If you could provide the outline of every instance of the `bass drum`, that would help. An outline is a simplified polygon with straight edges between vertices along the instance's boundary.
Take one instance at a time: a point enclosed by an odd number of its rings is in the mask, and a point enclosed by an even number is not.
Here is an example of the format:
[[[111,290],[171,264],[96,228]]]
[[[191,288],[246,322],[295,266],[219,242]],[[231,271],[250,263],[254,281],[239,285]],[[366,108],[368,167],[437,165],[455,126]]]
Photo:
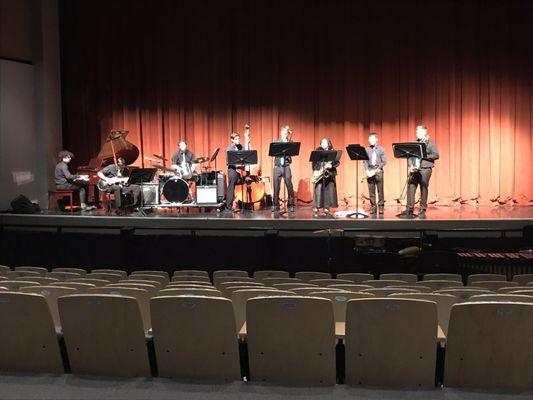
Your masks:
[[[189,187],[188,183],[184,180],[179,178],[171,178],[164,184],[163,189],[163,194],[166,200],[172,203],[181,203],[185,201],[189,196]]]

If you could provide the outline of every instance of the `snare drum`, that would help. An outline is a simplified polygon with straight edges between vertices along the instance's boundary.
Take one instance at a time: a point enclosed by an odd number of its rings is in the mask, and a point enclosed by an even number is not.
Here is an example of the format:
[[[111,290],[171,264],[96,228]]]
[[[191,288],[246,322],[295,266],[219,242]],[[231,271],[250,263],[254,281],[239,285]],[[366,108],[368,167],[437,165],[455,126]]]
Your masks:
[[[189,190],[189,186],[187,182],[181,178],[173,177],[166,182],[163,187],[163,194],[166,200],[172,203],[181,203],[188,199],[190,194]]]

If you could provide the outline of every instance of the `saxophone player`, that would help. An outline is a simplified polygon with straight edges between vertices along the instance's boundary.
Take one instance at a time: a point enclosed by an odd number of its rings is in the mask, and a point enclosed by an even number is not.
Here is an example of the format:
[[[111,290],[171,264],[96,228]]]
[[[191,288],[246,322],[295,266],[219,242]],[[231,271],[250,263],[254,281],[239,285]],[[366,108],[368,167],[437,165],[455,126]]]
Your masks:
[[[336,183],[337,167],[340,163],[339,161],[334,161],[332,162],[326,162],[323,166],[322,162],[312,162],[313,174],[312,181],[315,185],[314,189],[313,206],[314,215],[317,216],[322,208],[325,215],[329,215],[330,209],[338,206]],[[321,139],[320,146],[315,149],[321,151],[328,150],[334,150],[331,142],[329,138],[325,137]]]
[[[371,207],[370,213],[375,215],[378,207],[379,207],[379,214],[383,214],[384,208],[384,173],[383,168],[386,164],[386,156],[385,149],[377,144],[379,138],[377,133],[370,133],[368,138],[369,146],[365,148],[368,158],[364,163]],[[378,193],[378,201],[376,205],[376,188]]]

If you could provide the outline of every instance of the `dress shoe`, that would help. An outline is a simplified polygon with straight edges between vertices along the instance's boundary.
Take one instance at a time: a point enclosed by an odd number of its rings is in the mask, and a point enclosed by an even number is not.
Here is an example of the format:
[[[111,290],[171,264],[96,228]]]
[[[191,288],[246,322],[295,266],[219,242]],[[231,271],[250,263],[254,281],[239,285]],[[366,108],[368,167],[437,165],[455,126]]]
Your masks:
[[[403,216],[407,216],[409,217],[414,215],[413,210],[407,209],[403,211],[398,215]]]
[[[278,206],[272,206],[271,211],[272,212],[276,212],[280,210],[280,207]]]
[[[289,212],[294,213],[295,211],[295,207],[294,205],[290,205],[288,209]]]
[[[425,216],[426,214],[426,210],[422,208],[419,210],[419,216]]]
[[[376,207],[371,207],[370,214],[376,214]]]
[[[384,214],[384,207],[379,207],[379,214]]]

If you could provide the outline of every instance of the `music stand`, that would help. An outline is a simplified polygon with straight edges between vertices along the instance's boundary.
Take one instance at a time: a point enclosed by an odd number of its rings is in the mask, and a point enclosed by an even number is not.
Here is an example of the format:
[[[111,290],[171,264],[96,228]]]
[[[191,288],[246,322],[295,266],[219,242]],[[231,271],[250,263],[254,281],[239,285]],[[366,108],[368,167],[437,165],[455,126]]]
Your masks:
[[[141,201],[139,209],[139,213],[144,216],[148,215],[144,212],[144,195],[143,184],[150,182],[154,179],[157,169],[155,168],[140,168],[132,170],[128,179],[128,185],[136,184],[141,186],[140,197]]]
[[[403,193],[408,183],[410,177],[409,166],[409,158],[413,157],[422,159],[427,157],[427,153],[426,144],[422,142],[406,142],[402,143],[392,143],[393,149],[394,157],[399,159],[404,158],[406,159],[406,180],[400,197],[400,201],[403,197]],[[402,215],[401,213],[396,216]]]
[[[257,150],[240,150],[236,151],[227,151],[227,165],[243,166],[257,164],[258,157],[257,156]],[[245,181],[241,174],[242,183],[241,181],[241,211],[245,211],[244,204],[244,187]],[[226,206],[231,207],[231,204]]]
[[[358,201],[358,195],[359,177],[358,168],[359,164],[357,161],[363,160],[365,161],[369,160],[365,147],[358,144],[351,144],[346,147],[347,153],[351,160],[356,160],[356,209],[354,213],[347,214],[348,217],[356,216],[358,218],[365,218],[369,215],[359,212]]]
[[[273,157],[278,157],[299,156],[301,142],[290,142],[292,141],[284,142],[279,141],[270,143],[268,156]],[[284,210],[280,210],[280,214],[284,214],[287,213],[286,186],[286,182],[285,169],[282,176],[284,180],[283,193],[283,198]],[[274,161],[272,169],[272,185],[274,185],[275,179],[274,173],[275,165]]]
[[[341,156],[343,152],[340,150],[315,150],[311,152],[309,162],[320,162],[322,171],[326,162],[340,161]],[[325,181],[324,176],[321,180],[322,190],[322,200],[325,206]]]

